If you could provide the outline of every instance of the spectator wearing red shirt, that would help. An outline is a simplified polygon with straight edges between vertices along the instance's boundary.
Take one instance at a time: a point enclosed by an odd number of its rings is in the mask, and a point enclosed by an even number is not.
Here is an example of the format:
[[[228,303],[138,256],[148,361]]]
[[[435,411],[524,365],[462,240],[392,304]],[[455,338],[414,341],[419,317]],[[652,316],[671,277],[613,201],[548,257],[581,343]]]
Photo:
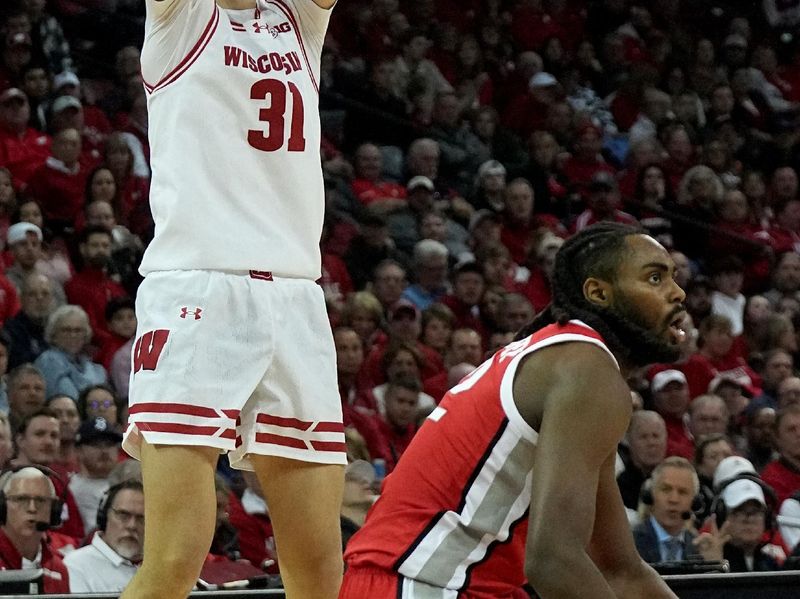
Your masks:
[[[96,340],[102,342],[109,334],[105,320],[105,312],[109,299],[128,295],[121,285],[109,277],[107,270],[111,257],[112,238],[110,232],[103,227],[93,225],[85,228],[79,239],[79,251],[83,261],[83,267],[64,285],[69,303],[79,305],[87,312]]]
[[[257,568],[273,574],[277,573],[278,569],[277,558],[273,530],[267,506],[258,480],[255,474],[249,471],[242,471],[247,486],[240,501],[231,494],[228,511],[230,524],[238,531],[238,539],[241,556]]]
[[[411,441],[417,430],[416,420],[418,415],[419,401],[421,385],[418,379],[406,375],[395,377],[388,382],[384,399],[385,413],[374,416],[374,420],[380,435],[381,447],[369,447],[372,458],[381,457],[386,460],[386,474],[390,473],[394,468]]]
[[[727,317],[719,315],[711,315],[702,320],[698,328],[699,335],[697,342],[699,350],[688,359],[679,369],[685,374],[688,384],[690,397],[693,398],[709,392],[709,385],[717,378],[726,378],[734,380],[744,387],[751,389],[760,384],[760,378],[739,355],[731,352],[734,339],[731,322]]]
[[[592,176],[588,189],[588,208],[579,214],[574,224],[574,231],[578,232],[589,226],[598,222],[605,221],[634,225],[638,222],[634,216],[619,209],[621,201],[618,185],[613,175],[606,171],[599,171]]]
[[[114,355],[123,346],[135,335],[137,323],[134,300],[126,296],[111,298],[107,304],[105,312],[105,320],[109,333],[95,355],[93,361],[100,364],[109,372]]]
[[[383,170],[383,159],[380,149],[373,143],[364,143],[357,148],[355,155],[355,177],[351,185],[353,193],[362,205],[369,206],[384,213],[391,212],[406,205],[406,189],[401,185],[382,178]]]
[[[561,93],[557,79],[550,73],[538,72],[529,79],[527,92],[514,97],[503,114],[502,122],[504,126],[526,139],[535,131],[545,129],[545,118],[549,107],[556,102]]]
[[[794,198],[775,205],[775,219],[773,224],[768,230],[769,241],[775,254],[780,254],[790,252],[800,253],[800,199]]]
[[[370,386],[363,383],[363,377],[359,377],[364,363],[364,343],[355,330],[347,326],[340,326],[333,331],[334,343],[336,351],[337,376],[346,427],[350,424],[351,412],[355,411],[363,414],[371,415],[377,412],[377,407],[372,396],[368,392]]]
[[[146,242],[152,238],[154,225],[149,207],[149,179],[138,172],[135,168],[134,153],[124,135],[117,132],[108,136],[105,146],[105,164],[112,173],[116,184],[116,195],[114,201],[114,205],[117,221]]]
[[[488,333],[481,318],[481,311],[480,306],[485,288],[485,280],[480,266],[475,262],[468,262],[455,268],[452,277],[453,293],[443,297],[440,302],[452,310],[456,320],[456,328],[470,328],[478,331],[482,339],[486,340]]]
[[[551,290],[551,280],[553,273],[556,253],[564,243],[564,239],[547,231],[540,239],[535,249],[531,254],[528,262],[529,272],[528,279],[517,284],[517,290],[525,296],[531,303],[536,313],[541,312],[550,302],[552,297]]]
[[[42,209],[47,227],[57,233],[72,228],[83,207],[87,170],[80,164],[81,138],[77,129],[68,128],[60,131],[54,135],[51,150],[51,156],[32,175],[28,189],[29,195],[38,201]],[[65,96],[73,101],[77,101],[70,96]]]
[[[42,471],[34,467],[22,469],[3,477],[0,491],[4,495],[6,510],[4,520],[0,529],[0,570],[23,570],[25,561],[32,563],[34,568],[43,568],[43,592],[49,594],[69,593],[69,578],[67,569],[59,554],[49,542],[48,535],[37,526],[40,521],[50,525],[60,518],[60,513],[56,514],[59,507],[58,496],[54,485]]]
[[[82,107],[82,126],[79,130],[83,140],[84,152],[95,161],[99,161],[102,156],[103,146],[106,138],[113,130],[110,122],[107,116],[99,107],[83,102],[81,86],[79,78],[72,71],[65,71],[60,73],[53,78],[53,93],[54,97],[71,96],[81,101]]]
[[[590,122],[583,125],[577,132],[572,155],[565,162],[562,169],[563,173],[581,196],[587,198],[590,184],[594,176],[600,172],[605,172],[614,177],[615,169],[604,160],[601,154],[602,144],[602,131]]]
[[[0,273],[0,326],[2,326],[6,321],[14,316],[20,311],[21,305],[18,294],[15,287],[1,271]]]
[[[664,418],[667,430],[667,456],[676,455],[691,460],[694,454],[694,442],[687,426],[686,417],[690,401],[689,391],[686,377],[681,371],[669,368],[658,372],[652,377],[651,388],[655,410]]]
[[[775,490],[779,504],[800,490],[800,405],[791,404],[778,411],[775,422],[775,438],[780,457],[766,466],[762,472],[762,479]]]
[[[28,126],[30,118],[30,107],[26,95],[19,88],[10,88],[0,93],[0,164],[8,168],[12,175],[15,188],[20,189],[25,187],[36,169],[43,165],[49,154],[50,146],[50,137]]]

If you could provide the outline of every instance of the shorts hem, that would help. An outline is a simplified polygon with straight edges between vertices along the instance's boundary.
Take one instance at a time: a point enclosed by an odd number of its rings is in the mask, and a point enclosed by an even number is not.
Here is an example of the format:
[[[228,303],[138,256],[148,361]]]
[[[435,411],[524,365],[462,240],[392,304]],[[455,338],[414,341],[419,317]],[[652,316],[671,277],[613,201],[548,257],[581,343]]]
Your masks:
[[[207,447],[219,449],[220,453],[231,452],[235,447],[235,443],[231,440],[216,437],[185,434],[157,432],[141,430],[135,423],[130,423],[123,437],[122,446],[123,450],[134,459],[141,460],[141,446],[143,440],[151,445],[166,445]]]
[[[347,465],[346,453],[338,452],[316,451],[305,450],[269,445],[260,446],[255,444],[245,450],[242,445],[229,453],[229,461],[232,468],[252,470],[252,466],[247,458],[252,455],[258,455],[280,457],[304,462],[334,465]]]

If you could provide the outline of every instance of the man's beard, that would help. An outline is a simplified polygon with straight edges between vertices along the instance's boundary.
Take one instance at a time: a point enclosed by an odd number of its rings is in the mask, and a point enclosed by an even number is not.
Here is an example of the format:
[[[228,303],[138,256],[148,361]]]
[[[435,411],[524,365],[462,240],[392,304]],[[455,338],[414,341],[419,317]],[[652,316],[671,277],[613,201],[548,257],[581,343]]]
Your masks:
[[[640,313],[622,294],[618,293],[615,296],[615,305],[610,308],[598,310],[599,315],[624,347],[620,348],[624,353],[624,360],[637,367],[655,363],[673,363],[680,357],[680,346],[672,344],[662,337],[669,327],[669,322],[663,323],[663,327],[658,333],[654,333],[650,327],[644,323]],[[669,316],[670,320],[679,314],[684,309],[680,306]]]

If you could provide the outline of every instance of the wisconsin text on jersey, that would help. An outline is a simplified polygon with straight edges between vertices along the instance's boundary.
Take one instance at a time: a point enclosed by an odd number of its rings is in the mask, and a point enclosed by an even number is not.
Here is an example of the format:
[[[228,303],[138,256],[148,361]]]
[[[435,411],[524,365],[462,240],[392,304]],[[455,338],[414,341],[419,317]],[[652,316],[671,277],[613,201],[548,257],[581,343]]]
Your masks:
[[[272,52],[262,55],[258,57],[254,57],[244,50],[235,46],[224,45],[225,66],[245,68],[255,72],[264,73],[283,70],[288,75],[297,71],[302,70],[301,62],[296,52],[292,51],[284,53]]]

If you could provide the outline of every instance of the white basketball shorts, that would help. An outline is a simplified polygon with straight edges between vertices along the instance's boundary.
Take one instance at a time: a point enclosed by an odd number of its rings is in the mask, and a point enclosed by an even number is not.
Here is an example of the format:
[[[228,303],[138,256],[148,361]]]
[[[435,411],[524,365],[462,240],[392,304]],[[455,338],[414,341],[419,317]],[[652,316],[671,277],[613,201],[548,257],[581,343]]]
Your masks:
[[[266,272],[166,271],[147,274],[136,298],[137,336],[133,347],[129,400],[129,421],[122,447],[133,457],[139,458],[142,438],[150,444],[210,446],[229,453],[231,465],[241,469],[253,469],[246,457],[250,454],[273,455],[310,462],[346,464],[346,449],[336,371],[335,349],[321,288],[311,280],[276,278]]]

